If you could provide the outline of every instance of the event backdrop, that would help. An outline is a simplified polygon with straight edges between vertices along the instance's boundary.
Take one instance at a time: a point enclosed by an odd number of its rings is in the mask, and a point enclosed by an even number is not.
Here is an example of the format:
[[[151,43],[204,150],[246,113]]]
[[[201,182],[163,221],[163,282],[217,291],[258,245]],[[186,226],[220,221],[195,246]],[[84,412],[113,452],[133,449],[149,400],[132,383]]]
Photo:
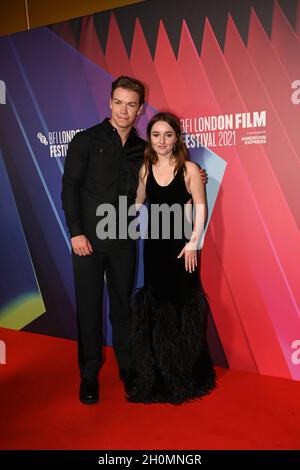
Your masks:
[[[108,99],[112,80],[123,73],[143,80],[147,87],[147,105],[137,127],[144,136],[147,120],[158,110],[171,110],[180,117],[191,158],[207,168],[209,179],[207,187],[210,220],[202,252],[201,276],[211,304],[212,314],[209,323],[209,341],[215,363],[242,370],[300,380],[300,322],[299,318],[300,212],[299,190],[300,186],[300,2],[292,0],[192,1],[154,0],[30,31],[0,38],[0,125],[1,251],[0,326],[70,338],[76,337],[75,307],[69,239],[61,206],[61,180],[67,147],[75,132],[95,124],[109,115]],[[111,331],[107,314],[109,307],[106,294],[104,302],[107,344],[111,344]],[[137,284],[142,285],[142,260],[140,255]]]

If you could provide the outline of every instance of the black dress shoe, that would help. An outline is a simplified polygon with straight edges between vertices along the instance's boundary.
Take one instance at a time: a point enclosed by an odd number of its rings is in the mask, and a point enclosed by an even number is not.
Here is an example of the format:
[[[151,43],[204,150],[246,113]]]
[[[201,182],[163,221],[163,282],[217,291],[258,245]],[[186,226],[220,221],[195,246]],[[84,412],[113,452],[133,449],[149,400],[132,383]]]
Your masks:
[[[81,402],[85,404],[93,404],[98,402],[99,398],[99,390],[98,379],[93,377],[93,378],[88,379],[82,378],[81,380],[79,396]]]
[[[120,369],[119,372],[119,376],[122,381],[123,381],[126,393],[128,395],[132,393],[136,390],[136,376],[133,370],[134,369]]]

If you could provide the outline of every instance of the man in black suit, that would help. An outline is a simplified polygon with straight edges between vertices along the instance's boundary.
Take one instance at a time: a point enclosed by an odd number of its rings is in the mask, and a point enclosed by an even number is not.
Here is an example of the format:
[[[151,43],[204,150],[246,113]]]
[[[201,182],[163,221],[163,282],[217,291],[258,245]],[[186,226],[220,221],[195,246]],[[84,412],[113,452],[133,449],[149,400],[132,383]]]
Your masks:
[[[71,238],[77,309],[78,337],[78,358],[81,377],[80,392],[80,401],[86,404],[96,403],[99,398],[98,373],[103,362],[102,349],[102,318],[101,313],[105,272],[110,302],[110,318],[112,326],[113,345],[120,371],[120,378],[124,381],[126,391],[133,385],[133,375],[131,365],[130,336],[131,319],[129,302],[134,283],[136,263],[136,241],[129,239],[98,239],[95,229],[100,218],[96,216],[97,207],[104,203],[111,203],[116,210],[118,220],[118,210],[119,196],[126,196],[128,207],[135,202],[139,171],[143,162],[145,142],[137,133],[133,126],[137,117],[141,113],[145,97],[144,85],[137,80],[129,77],[121,76],[113,82],[110,102],[111,116],[99,124],[76,134],[69,146],[65,162],[62,189],[62,204]]]

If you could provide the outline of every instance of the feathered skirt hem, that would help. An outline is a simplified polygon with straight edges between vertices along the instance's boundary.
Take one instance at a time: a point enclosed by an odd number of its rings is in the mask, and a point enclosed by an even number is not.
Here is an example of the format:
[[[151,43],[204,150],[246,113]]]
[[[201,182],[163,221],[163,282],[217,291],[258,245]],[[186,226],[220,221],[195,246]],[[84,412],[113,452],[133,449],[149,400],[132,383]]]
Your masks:
[[[179,308],[178,303],[162,301],[151,288],[145,287],[136,291],[132,300],[132,343],[136,380],[135,389],[128,394],[127,398],[129,402],[152,403],[168,403],[177,404],[207,395],[215,386],[215,374],[207,344],[206,337],[207,318],[209,313],[209,305],[205,293],[202,288],[191,291],[189,296]]]

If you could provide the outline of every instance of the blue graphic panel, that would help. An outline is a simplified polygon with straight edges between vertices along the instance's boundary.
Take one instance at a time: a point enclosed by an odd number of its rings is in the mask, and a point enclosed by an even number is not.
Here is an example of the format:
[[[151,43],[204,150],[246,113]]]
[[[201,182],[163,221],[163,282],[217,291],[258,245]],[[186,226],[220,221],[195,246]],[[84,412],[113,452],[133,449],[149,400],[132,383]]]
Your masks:
[[[0,326],[9,328],[18,329],[22,328],[45,312],[45,307],[41,295],[30,255],[18,212],[15,203],[9,180],[4,163],[1,151],[0,152],[0,186],[1,190],[0,207],[1,228],[0,233],[1,254],[0,275]]]

